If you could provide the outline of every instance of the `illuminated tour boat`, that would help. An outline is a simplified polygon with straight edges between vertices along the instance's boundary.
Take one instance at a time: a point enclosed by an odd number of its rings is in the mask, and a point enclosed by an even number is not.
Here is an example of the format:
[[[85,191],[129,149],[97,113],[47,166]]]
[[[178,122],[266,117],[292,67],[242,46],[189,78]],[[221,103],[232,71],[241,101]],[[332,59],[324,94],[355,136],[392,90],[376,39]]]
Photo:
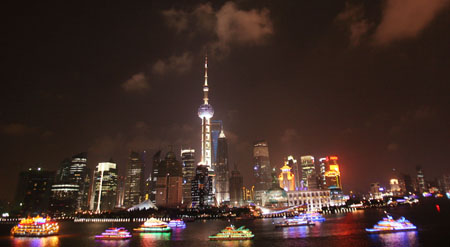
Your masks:
[[[372,228],[366,228],[366,231],[371,233],[388,232],[403,231],[416,230],[417,228],[416,226],[411,223],[403,217],[398,218],[400,219],[394,220],[393,217],[388,214],[387,217],[383,218],[384,219],[380,221]]]
[[[19,224],[15,226],[11,230],[11,234],[16,237],[20,236],[21,237],[42,237],[54,235],[58,234],[59,226],[57,222],[52,221],[49,217],[45,218],[38,216],[37,217],[29,218],[21,220]]]
[[[250,230],[245,228],[245,226],[242,226],[236,229],[234,225],[230,225],[215,235],[209,236],[209,240],[223,241],[230,240],[247,240],[251,239],[255,236],[254,235]]]
[[[322,216],[323,215],[317,212],[309,212],[311,213],[307,213],[303,215],[307,218],[306,219],[312,222],[321,222],[325,221],[325,218]]]
[[[185,222],[183,220],[179,219],[174,219],[176,220],[170,220],[168,224],[169,227],[174,228],[185,228],[186,226]]]
[[[168,225],[166,222],[158,220],[154,218],[151,218],[145,222],[144,223],[141,227],[137,228],[134,229],[134,231],[146,233],[150,233],[155,232],[153,233],[167,232],[171,232],[172,230]]]
[[[110,228],[106,230],[101,235],[97,235],[96,234],[95,239],[102,240],[122,240],[131,238],[132,236],[125,228],[121,227],[119,228]]]
[[[283,221],[276,223],[275,222],[275,227],[288,227],[299,226],[314,225],[314,223],[310,221],[305,217],[301,217],[297,216],[296,217],[288,219],[284,219]]]

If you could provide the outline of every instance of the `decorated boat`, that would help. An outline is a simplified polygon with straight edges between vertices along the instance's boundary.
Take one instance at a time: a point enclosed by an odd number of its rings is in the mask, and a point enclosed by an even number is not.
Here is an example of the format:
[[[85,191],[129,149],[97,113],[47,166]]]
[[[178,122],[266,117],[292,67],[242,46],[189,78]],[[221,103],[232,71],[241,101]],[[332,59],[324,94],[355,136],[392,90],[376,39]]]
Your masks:
[[[232,240],[247,240],[251,239],[255,236],[254,235],[250,230],[245,228],[245,226],[242,226],[236,229],[234,225],[230,225],[215,235],[209,236],[209,240],[223,241]]]
[[[185,222],[183,220],[179,219],[174,219],[176,220],[171,220],[168,222],[168,226],[171,228],[185,228],[186,226]]]
[[[131,238],[132,236],[125,228],[121,227],[119,228],[110,228],[106,230],[101,235],[97,235],[96,234],[95,239],[102,240],[122,240]]]
[[[145,222],[139,228],[135,228],[134,231],[141,232],[171,232],[172,230],[168,225],[166,222],[158,220],[154,218],[151,218]]]
[[[275,223],[275,227],[290,227],[299,226],[314,225],[314,222],[312,222],[305,217],[301,217],[297,216],[296,217],[287,219],[284,219],[283,221]]]
[[[380,221],[372,228],[366,228],[366,231],[370,233],[390,232],[403,231],[416,230],[417,228],[416,226],[411,223],[403,217],[401,217],[395,221],[391,215],[387,214],[387,217],[384,218]]]
[[[11,229],[11,233],[13,236],[30,237],[42,237],[54,235],[58,234],[59,230],[59,226],[57,222],[53,221],[48,217],[45,218],[38,216],[37,217],[29,218],[21,220],[19,224],[15,226]]]
[[[321,222],[325,221],[325,218],[322,216],[323,215],[317,212],[310,212],[303,215],[307,218],[306,219],[312,222]]]

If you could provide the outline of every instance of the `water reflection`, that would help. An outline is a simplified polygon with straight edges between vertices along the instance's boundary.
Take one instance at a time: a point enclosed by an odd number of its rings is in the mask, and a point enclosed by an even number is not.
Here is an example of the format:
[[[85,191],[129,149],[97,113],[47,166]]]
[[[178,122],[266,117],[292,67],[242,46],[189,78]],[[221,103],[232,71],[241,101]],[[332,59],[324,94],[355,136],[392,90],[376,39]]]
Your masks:
[[[41,247],[51,247],[60,246],[59,240],[59,236],[51,236],[47,237],[12,237],[12,242],[11,240],[12,245],[17,247],[22,246]]]
[[[377,243],[382,246],[394,246],[398,247],[405,246],[417,246],[418,240],[417,231],[406,231],[402,232],[385,233],[375,234],[370,234],[370,236],[371,240]]]
[[[310,226],[298,226],[294,227],[286,227],[282,228],[283,234],[283,238],[300,238],[307,237],[309,234],[310,230]]]
[[[155,246],[156,242],[161,241],[166,241],[171,239],[171,233],[169,232],[165,232],[167,233],[141,233],[139,234],[140,238],[140,246]]]
[[[252,246],[252,240],[239,240],[235,241],[215,241],[214,240],[215,244],[214,246],[231,247],[238,247],[236,246],[243,247],[248,247]]]
[[[120,247],[122,247],[129,246],[130,242],[130,240],[128,239],[124,240],[95,240],[95,242],[99,245],[95,245],[97,246]]]

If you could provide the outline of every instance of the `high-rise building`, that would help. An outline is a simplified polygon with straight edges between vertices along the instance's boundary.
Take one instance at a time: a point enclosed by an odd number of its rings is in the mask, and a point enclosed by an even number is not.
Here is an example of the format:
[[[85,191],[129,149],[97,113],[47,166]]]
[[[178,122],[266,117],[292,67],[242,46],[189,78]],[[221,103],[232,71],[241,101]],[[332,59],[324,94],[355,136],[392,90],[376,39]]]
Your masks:
[[[281,172],[278,179],[279,181],[280,187],[284,189],[286,191],[294,191],[295,189],[295,177],[293,173],[291,172],[291,168],[292,167],[288,166],[288,162],[286,161],[284,166],[281,168]]]
[[[301,181],[300,170],[296,159],[291,155],[287,157],[287,164],[290,168],[291,166],[291,170],[294,175],[295,183],[295,190],[299,190],[301,187]]]
[[[223,124],[221,120],[211,120],[211,129],[212,149],[212,161],[213,167],[217,161],[218,147],[218,142],[220,134],[223,128]]]
[[[410,193],[414,193],[415,191],[415,187],[412,179],[410,175],[406,174],[402,174],[403,179],[405,186],[405,192]]]
[[[25,214],[42,213],[46,213],[49,207],[49,203],[51,194],[51,187],[55,177],[55,172],[51,171],[44,170],[39,167],[35,168],[30,168],[26,171],[22,171],[19,175],[19,181],[15,201],[21,207],[21,212]]]
[[[337,188],[342,189],[341,178],[340,179],[341,176],[338,161],[338,156],[329,156],[326,158],[327,170],[325,173],[326,183],[326,187],[327,185],[328,189],[333,189]]]
[[[427,183],[426,185],[424,174],[421,166],[417,166],[416,168],[417,176],[417,181],[419,192],[422,193],[426,191],[427,189]]]
[[[158,169],[158,173],[156,183],[156,206],[161,207],[165,207],[170,208],[179,207],[182,202],[182,167],[180,162],[176,159],[176,155],[173,151],[169,151],[166,155],[164,160],[160,162]]]
[[[91,209],[97,212],[105,211],[109,211],[113,209],[116,205],[117,199],[117,179],[118,173],[117,164],[111,161],[107,162],[100,162],[97,166],[94,172],[94,184],[92,196]]]
[[[83,152],[75,155],[70,159],[66,158],[61,162],[60,169],[57,171],[54,184],[52,186],[52,194],[50,202],[50,211],[56,214],[71,214],[77,211],[88,209],[89,199],[89,188],[91,179],[89,169],[87,166],[87,153]]]
[[[317,188],[317,185],[315,171],[315,161],[313,156],[309,155],[307,156],[301,156],[301,160],[302,178],[300,182],[301,184],[300,188],[309,188],[311,187],[315,189]]]
[[[116,196],[117,196],[115,208],[125,208],[124,202],[125,202],[125,194],[126,187],[125,189],[126,183],[126,177],[122,176],[118,176],[117,179],[117,183]]]
[[[450,174],[443,174],[438,180],[438,184],[440,192],[445,193],[450,193]]]
[[[130,154],[128,162],[127,171],[125,179],[124,202],[124,207],[130,207],[139,204],[144,198],[144,162],[140,153],[132,151]]]
[[[235,164],[234,170],[231,173],[230,182],[229,180],[230,204],[233,206],[241,206],[243,202],[242,200],[243,198],[242,192],[243,184],[243,178],[237,168]]]
[[[381,188],[379,183],[377,182],[373,183],[371,183],[370,187],[370,191],[371,199],[382,199],[382,188]]]
[[[222,204],[222,203],[230,201],[229,186],[229,177],[228,154],[228,149],[227,140],[222,128],[220,133],[218,141],[217,156],[217,161],[214,168],[216,176],[215,177],[215,195],[218,205]]]
[[[152,203],[156,204],[156,187],[159,171],[158,171],[160,164],[162,160],[161,155],[161,150],[159,150],[153,155],[152,164],[152,170],[150,179],[150,183],[148,183],[148,191],[150,191],[149,199],[153,202]]]
[[[271,181],[272,183],[271,174],[272,170],[271,168],[269,156],[269,151],[267,142],[263,140],[256,142],[253,147],[253,152],[254,164],[253,171],[255,183],[256,190],[267,190],[271,188]]]
[[[326,183],[326,179],[325,174],[327,167],[326,169],[327,165],[326,162],[326,158],[320,158],[319,161],[319,174],[320,172],[319,179],[319,186],[317,186],[321,189],[327,189]]]
[[[192,181],[195,177],[195,171],[196,167],[195,162],[195,150],[193,149],[188,148],[188,149],[181,149],[182,171],[183,182],[182,186],[183,191],[182,204],[187,207],[191,207],[192,203],[192,197],[191,193],[192,185]]]
[[[214,205],[213,183],[212,178],[209,174],[209,170],[207,166],[201,165],[196,166],[196,174],[194,179],[191,183],[192,189],[191,187],[192,207],[195,208],[204,208],[208,206]]]

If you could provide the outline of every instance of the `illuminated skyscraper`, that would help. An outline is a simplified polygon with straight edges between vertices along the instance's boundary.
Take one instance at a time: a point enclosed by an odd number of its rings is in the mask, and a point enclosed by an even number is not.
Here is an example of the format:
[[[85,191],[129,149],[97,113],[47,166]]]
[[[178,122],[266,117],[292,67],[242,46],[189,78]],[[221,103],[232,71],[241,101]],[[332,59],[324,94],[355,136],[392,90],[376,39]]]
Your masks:
[[[426,191],[427,189],[427,183],[426,185],[424,174],[421,166],[417,166],[416,168],[417,176],[417,183],[419,192],[422,193]]]
[[[195,168],[196,170],[195,161],[195,151],[196,150],[188,148],[190,149],[181,149],[182,171],[183,183],[182,187],[183,191],[183,195],[182,204],[187,207],[190,207],[192,203],[192,194],[191,196],[192,181],[195,177]]]
[[[287,161],[286,161],[284,166],[281,169],[282,172],[280,174],[278,179],[279,181],[280,187],[284,189],[286,191],[294,191],[295,189],[295,177],[293,173],[291,171],[291,167],[289,166]]]
[[[271,169],[269,157],[269,152],[268,145],[266,141],[262,140],[263,141],[258,141],[254,144],[253,151],[254,164],[253,171],[255,182],[255,190],[267,190],[271,188],[272,179],[271,174],[272,170]]]
[[[218,141],[217,156],[217,161],[214,168],[215,172],[215,195],[218,205],[224,202],[230,201],[229,186],[229,177],[228,154],[228,149],[227,140],[222,128],[220,133]]]
[[[287,157],[287,165],[291,167],[292,173],[294,174],[295,182],[295,190],[299,190],[301,187],[301,178],[299,169],[297,161],[292,155],[291,155]]]
[[[146,183],[149,188],[147,189],[150,193],[149,194],[149,198],[152,202],[152,203],[156,204],[156,185],[158,177],[159,171],[158,172],[159,166],[162,160],[161,155],[161,150],[159,150],[153,155],[151,176],[150,178],[150,182],[146,181],[148,182]]]
[[[92,194],[91,209],[97,212],[108,210],[112,210],[116,206],[117,196],[117,179],[118,175],[117,164],[110,161],[108,162],[101,162],[98,164],[94,173],[94,193]]]
[[[326,184],[329,190],[330,189],[335,189],[337,188],[342,189],[342,186],[340,176],[341,176],[338,161],[338,157],[336,156],[328,156],[326,159],[327,167],[327,171],[325,172]]]
[[[201,137],[202,148],[201,159],[200,164],[207,166],[210,170],[212,163],[212,152],[211,147],[212,149],[211,140],[211,118],[213,117],[214,113],[213,107],[209,104],[208,91],[209,93],[207,70],[208,66],[207,65],[207,57],[205,57],[205,70],[203,90],[204,95],[203,98],[203,104],[199,107],[198,111],[198,115],[202,120],[202,139]]]
[[[315,161],[313,156],[310,155],[306,156],[301,156],[301,157],[302,178],[300,182],[302,188],[308,188],[315,189],[317,188],[317,184],[315,172]]]
[[[327,165],[326,162],[326,158],[320,158],[319,161],[319,169],[320,173],[319,178],[319,186],[317,186],[321,189],[326,189],[326,179],[325,174],[327,167],[326,169]]]
[[[218,142],[220,134],[223,128],[223,124],[221,120],[211,120],[211,128],[212,148],[212,161],[213,167],[217,161],[218,147]]]
[[[144,162],[140,153],[132,151],[129,157],[127,169],[127,173],[125,178],[124,197],[124,206],[129,207],[138,204],[143,201],[144,193]]]

